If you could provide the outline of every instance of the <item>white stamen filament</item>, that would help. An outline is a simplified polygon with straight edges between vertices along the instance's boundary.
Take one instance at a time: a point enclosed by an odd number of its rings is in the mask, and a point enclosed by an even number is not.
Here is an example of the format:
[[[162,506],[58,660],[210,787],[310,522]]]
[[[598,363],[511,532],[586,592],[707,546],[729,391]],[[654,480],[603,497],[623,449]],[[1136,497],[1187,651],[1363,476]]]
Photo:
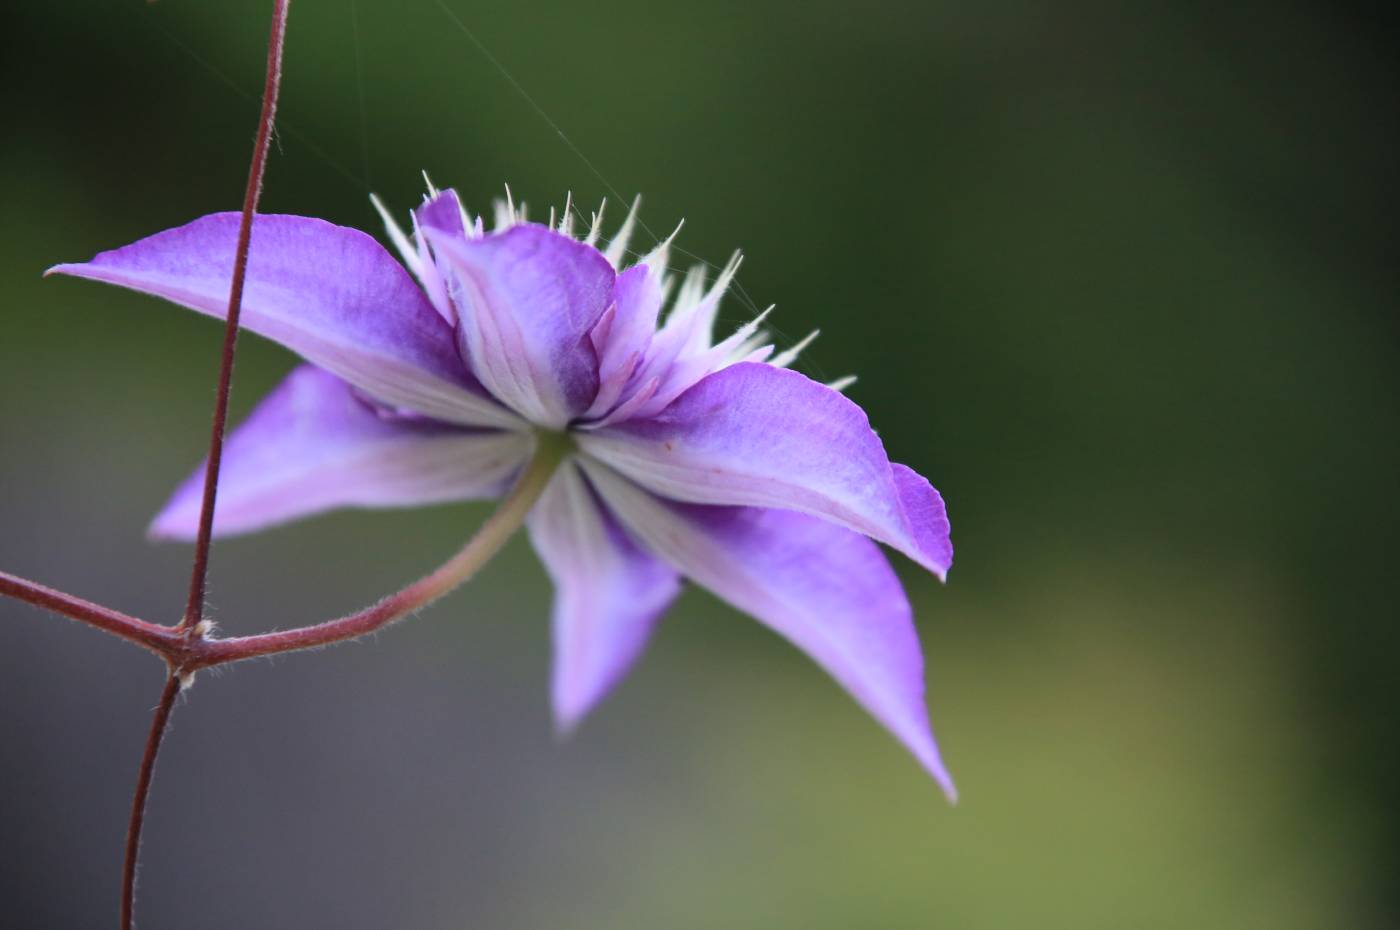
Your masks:
[[[618,268],[625,255],[637,220],[637,213],[641,200],[641,196],[637,194],[622,225],[604,252],[605,256],[614,268]]]
[[[404,263],[414,275],[421,278],[423,269],[416,246],[412,244],[403,230],[394,219],[380,198],[375,194],[371,193],[370,198],[373,205],[379,214],[385,226],[387,234],[395,248],[399,253]]]
[[[814,330],[796,344],[771,359],[770,364],[779,368],[785,368],[791,365],[805,348],[811,344],[819,334],[820,330]]]

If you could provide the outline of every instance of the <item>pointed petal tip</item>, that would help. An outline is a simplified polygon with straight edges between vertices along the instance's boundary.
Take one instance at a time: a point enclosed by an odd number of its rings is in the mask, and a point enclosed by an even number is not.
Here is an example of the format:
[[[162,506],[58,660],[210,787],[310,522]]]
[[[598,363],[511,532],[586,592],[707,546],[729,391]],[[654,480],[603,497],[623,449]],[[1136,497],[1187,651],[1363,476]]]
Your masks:
[[[957,805],[959,798],[959,793],[953,778],[944,763],[931,732],[929,730],[926,738],[919,737],[904,743],[908,750],[912,752],[917,762],[934,781],[945,797],[950,805]]]
[[[56,275],[62,275],[81,276],[86,263],[60,263],[50,267],[43,271],[41,277],[46,278]]]
[[[942,495],[925,477],[900,463],[892,463],[891,467],[901,506],[909,523],[918,552],[908,553],[944,583],[953,562],[954,550],[951,538],[951,529]]]
[[[951,571],[952,563],[951,543],[949,541],[948,548],[931,556],[927,555],[925,561],[919,563],[942,584],[947,584],[949,571]]]
[[[915,526],[916,540],[919,547],[917,553],[910,553],[916,562],[928,571],[941,583],[945,584],[953,563],[953,548],[946,521],[940,531],[936,526],[933,532],[919,526]]]
[[[583,712],[567,710],[555,706],[553,716],[553,734],[556,742],[562,744],[572,740],[584,716]]]
[[[188,543],[197,540],[202,501],[205,466],[201,462],[186,479],[174,489],[147,525],[144,535],[147,541],[153,543]],[[216,523],[216,536],[220,534]]]
[[[163,511],[154,518],[146,529],[145,536],[148,542],[155,543],[173,543],[192,542],[196,537],[197,533],[194,527],[187,525],[187,521],[182,521],[167,511]]]
[[[552,712],[554,737],[557,742],[562,743],[572,740],[585,719],[601,702],[608,692],[610,688],[593,689],[588,693],[561,693],[557,684],[552,701]]]

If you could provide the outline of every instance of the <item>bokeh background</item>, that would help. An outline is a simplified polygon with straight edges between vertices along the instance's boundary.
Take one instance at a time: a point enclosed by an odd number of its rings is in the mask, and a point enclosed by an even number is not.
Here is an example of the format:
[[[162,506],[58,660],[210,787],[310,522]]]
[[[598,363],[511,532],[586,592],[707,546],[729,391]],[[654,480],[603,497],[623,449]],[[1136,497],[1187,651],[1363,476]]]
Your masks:
[[[906,755],[804,657],[700,591],[686,592],[636,672],[571,741],[556,742],[547,712],[549,584],[522,539],[467,590],[375,641],[206,675],[178,711],[156,782],[142,869],[143,928],[883,928],[1385,928],[1397,920],[1395,547],[1397,543],[1396,145],[1391,31],[1359,5],[1312,3],[743,2],[298,0],[292,12],[281,127],[263,206],[378,230],[368,190],[406,211],[421,196],[420,168],[483,207],[508,183],[538,210],[572,192],[584,207],[641,190],[652,231],[688,220],[680,245],[715,264],[741,245],[749,256],[726,320],[773,301],[785,340],[824,329],[800,367],[825,380],[847,374],[895,457],[930,475],[949,500],[959,558],[946,589],[902,565],[922,625],[934,722],[964,797],[951,809]],[[0,90],[0,566],[154,619],[174,619],[183,601],[188,548],[145,543],[145,522],[203,453],[220,327],[156,301],[39,272],[239,202],[256,112],[269,3],[90,1],[7,7]],[[91,928],[113,921],[129,789],[162,670],[142,652],[14,603],[0,603],[0,889],[8,927]],[[249,632],[323,618],[363,604],[437,563],[486,512],[468,505],[415,512],[339,514],[216,547],[210,597],[226,631]],[[232,403],[238,418],[294,364],[280,347],[245,339]],[[447,10],[516,78],[569,141],[526,102]]]

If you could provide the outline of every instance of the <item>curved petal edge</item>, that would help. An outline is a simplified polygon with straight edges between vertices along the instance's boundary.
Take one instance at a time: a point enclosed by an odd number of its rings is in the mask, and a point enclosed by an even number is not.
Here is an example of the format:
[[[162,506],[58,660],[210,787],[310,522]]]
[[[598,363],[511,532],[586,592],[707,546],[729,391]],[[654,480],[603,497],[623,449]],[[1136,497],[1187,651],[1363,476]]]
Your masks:
[[[482,390],[457,351],[452,327],[440,316],[406,271],[375,239],[360,231],[301,216],[259,214],[254,220],[240,322],[245,329],[276,341],[382,401],[451,422],[507,429],[521,422]],[[225,319],[240,217],[235,213],[218,213],[99,254],[86,263],[56,265],[45,272],[92,279],[161,297],[209,316]]]
[[[684,575],[781,634],[820,665],[908,749],[953,801],[957,792],[934,740],[924,700],[923,659],[908,600],[880,548],[862,535],[805,514],[764,508],[683,504],[662,500],[605,467],[585,460],[583,466],[604,500],[638,539]]]
[[[895,547],[942,579],[953,560],[949,526],[940,495],[921,476],[904,466],[892,464],[863,410],[844,395],[792,371],[747,361],[710,374],[653,417],[622,422],[579,435],[580,448],[658,495],[682,502],[786,509],[821,517]]]
[[[639,547],[601,503],[573,463],[562,466],[529,516],[528,529],[534,546],[557,588],[553,611],[554,665],[552,694],[556,722],[561,732],[569,732],[620,680],[642,652],[657,620],[680,590],[678,573]]]

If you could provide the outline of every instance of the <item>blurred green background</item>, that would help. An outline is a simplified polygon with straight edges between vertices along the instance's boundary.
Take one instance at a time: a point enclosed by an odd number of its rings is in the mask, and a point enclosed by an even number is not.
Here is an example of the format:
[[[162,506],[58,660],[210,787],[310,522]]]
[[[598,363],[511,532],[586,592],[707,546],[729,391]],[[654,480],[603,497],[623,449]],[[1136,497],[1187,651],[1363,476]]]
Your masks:
[[[642,191],[652,231],[687,218],[680,245],[713,263],[744,247],[743,289],[789,339],[823,328],[802,369],[827,380],[847,373],[894,456],[928,474],[948,498],[959,558],[946,589],[902,565],[921,620],[934,722],[964,799],[951,809],[906,755],[803,657],[700,591],[685,594],[636,672],[569,742],[556,742],[547,713],[549,584],[523,541],[445,605],[368,643],[206,675],[178,713],[156,783],[142,870],[142,927],[582,928],[1354,928],[1396,925],[1394,549],[1397,541],[1396,139],[1388,93],[1396,71],[1390,26],[1347,4],[810,2],[445,3],[558,124],[591,167],[521,97],[435,0],[297,0],[292,9],[281,126],[263,206],[378,230],[369,189],[406,211],[421,195],[420,168],[481,209],[508,183],[534,206]],[[268,2],[11,4],[0,43],[4,112],[0,158],[0,566],[158,620],[182,606],[188,549],[144,543],[145,522],[203,453],[220,327],[152,300],[71,280],[40,281],[43,269],[239,203],[260,88]],[[12,603],[0,603],[0,894],[13,927],[101,927],[113,917],[128,796],[160,669],[134,649]],[[407,513],[343,513],[216,547],[210,596],[226,631],[247,632],[316,620],[367,602],[450,553],[486,510],[467,505]],[[244,340],[233,403],[239,417],[294,364],[276,345]]]

